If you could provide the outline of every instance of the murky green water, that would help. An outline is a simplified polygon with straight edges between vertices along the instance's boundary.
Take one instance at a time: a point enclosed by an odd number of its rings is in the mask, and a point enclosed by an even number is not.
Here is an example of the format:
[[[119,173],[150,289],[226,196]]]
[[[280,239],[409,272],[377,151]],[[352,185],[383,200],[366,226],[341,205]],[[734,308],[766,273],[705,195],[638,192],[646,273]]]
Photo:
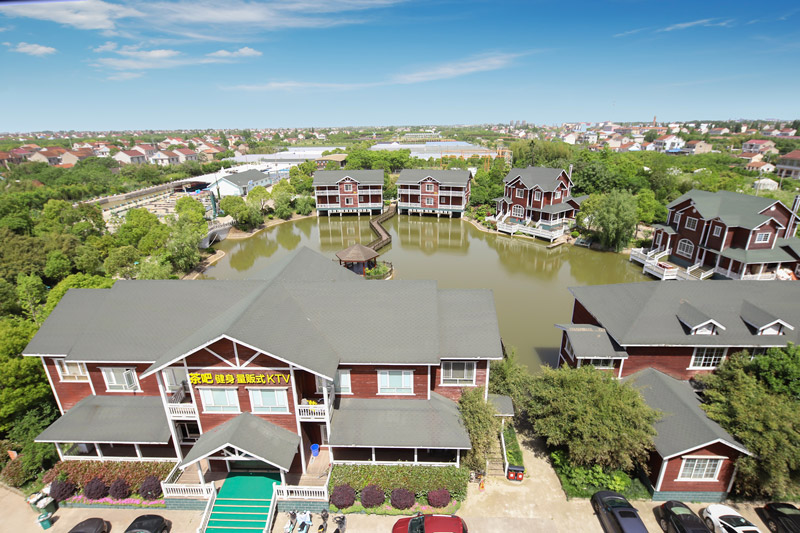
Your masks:
[[[503,339],[507,347],[516,347],[520,360],[535,369],[542,362],[556,364],[560,334],[553,324],[569,322],[574,299],[567,288],[572,286],[643,281],[649,279],[641,274],[641,268],[629,263],[626,256],[566,245],[548,250],[545,242],[485,233],[459,219],[444,219],[396,216],[384,225],[394,238],[392,244],[381,251],[381,259],[392,262],[398,279],[436,279],[442,288],[489,288],[493,290]],[[247,240],[228,240],[216,246],[228,253],[219,263],[207,271],[205,277],[220,279],[241,279],[303,244],[332,258],[336,252],[357,242],[366,244],[374,238],[366,217],[329,218],[321,217],[283,224],[266,230]]]

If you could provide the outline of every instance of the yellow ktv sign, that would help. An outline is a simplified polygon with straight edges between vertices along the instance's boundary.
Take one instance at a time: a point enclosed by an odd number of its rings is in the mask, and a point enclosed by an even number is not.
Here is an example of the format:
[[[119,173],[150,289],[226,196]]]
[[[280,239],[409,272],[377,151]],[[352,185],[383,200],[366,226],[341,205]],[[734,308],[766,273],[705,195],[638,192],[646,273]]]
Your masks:
[[[257,374],[249,373],[245,374],[197,373],[190,373],[189,376],[191,384],[196,385],[224,385],[243,384],[247,385],[254,384],[261,384],[272,385],[289,384],[291,375],[278,373],[266,374]]]

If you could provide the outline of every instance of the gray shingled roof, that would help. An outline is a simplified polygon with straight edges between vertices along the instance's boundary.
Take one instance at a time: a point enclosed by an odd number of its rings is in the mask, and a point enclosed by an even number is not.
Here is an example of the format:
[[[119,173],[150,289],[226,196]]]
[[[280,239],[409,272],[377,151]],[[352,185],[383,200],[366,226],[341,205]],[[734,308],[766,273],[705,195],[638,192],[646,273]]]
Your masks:
[[[572,205],[565,199],[565,201],[560,203],[547,205],[540,209],[534,208],[528,208],[534,211],[539,211],[544,213],[555,214],[573,210],[576,208]]]
[[[514,415],[513,401],[509,396],[494,394],[488,394],[488,401],[494,406],[497,411],[497,416],[509,417]]]
[[[467,170],[434,170],[412,169],[405,169],[400,172],[396,185],[407,184],[416,184],[429,177],[433,178],[442,185],[453,186],[466,186],[472,174]]]
[[[336,253],[338,259],[345,262],[366,262],[379,256],[379,254],[374,250],[359,243],[357,243],[349,247]]]
[[[794,262],[795,260],[787,251],[779,247],[774,248],[756,249],[747,250],[740,248],[726,248],[719,254],[723,257],[729,258],[745,264],[749,264],[787,262]]]
[[[647,282],[577,287],[569,288],[572,293],[621,346],[723,346],[756,347],[785,346],[787,342],[797,342],[800,322],[800,308],[796,303],[800,297],[800,283],[751,281],[707,281],[703,283],[669,283]],[[796,328],[779,336],[757,336],[741,317],[742,302],[746,300]],[[726,328],[715,335],[690,335],[678,319],[679,308],[686,301],[698,310]]]
[[[517,168],[513,168],[504,179],[504,183],[508,183],[519,177],[526,188],[531,188],[538,186],[545,191],[551,191],[555,189],[558,183],[558,178],[564,170],[559,168],[532,167],[528,167],[523,169]]]
[[[313,186],[324,185],[334,185],[346,177],[349,177],[359,183],[366,184],[375,184],[382,185],[384,182],[384,170],[337,170],[333,171],[315,171],[313,178]]]
[[[689,303],[684,301],[680,304],[676,315],[682,322],[690,328],[694,329],[713,320],[713,319]]]
[[[657,434],[654,439],[655,448],[662,458],[674,456],[713,442],[719,441],[750,455],[746,448],[714,421],[708,418],[700,406],[700,401],[689,383],[675,379],[657,370],[649,368],[633,374],[623,379],[641,392],[647,404],[661,413],[661,418],[654,424]]]
[[[430,400],[386,399],[365,399],[341,398],[339,408],[334,410],[331,421],[330,444],[334,446],[359,447],[389,447],[469,449],[471,444],[456,403],[432,391]]]
[[[671,235],[677,234],[676,230],[670,226],[669,225],[661,224],[653,224],[652,226],[654,230],[661,230],[665,232],[666,234]]]
[[[83,399],[67,411],[40,434],[35,440],[39,442],[87,443],[167,444],[170,439],[169,425],[160,396],[133,396],[127,394],[118,396],[106,395],[92,395]]]
[[[759,329],[761,329],[780,320],[780,318],[769,312],[745,300],[742,303],[740,315],[747,323]]]
[[[170,280],[117,282],[112,289],[70,289],[24,351],[24,355],[65,355],[68,361],[125,362],[152,363],[145,376],[212,341],[227,336],[331,379],[340,363],[379,363],[438,364],[441,357],[503,357],[493,299],[490,291],[439,291],[435,281],[397,280],[385,283],[370,283],[319,254],[303,247],[248,280],[227,281],[209,280],[186,281]],[[359,335],[352,335],[354,320],[358,323]],[[452,309],[441,302],[450,302],[459,309]]]
[[[555,326],[565,331],[576,356],[582,358],[627,358],[627,353],[610,337],[605,329],[594,325],[574,324],[558,324]]]
[[[180,464],[182,469],[226,447],[231,446],[280,468],[288,471],[297,453],[300,442],[299,435],[263,419],[248,412],[244,412],[216,427],[203,433],[192,447]]]
[[[269,176],[255,169],[251,169],[246,171],[230,174],[219,179],[224,179],[244,189],[248,185],[250,181],[257,182],[265,179]]]
[[[770,217],[759,213],[777,202],[773,199],[726,191],[711,192],[698,190],[690,190],[666,206],[671,209],[688,200],[692,200],[695,208],[706,220],[720,218],[726,225],[751,229],[756,227],[767,221]]]

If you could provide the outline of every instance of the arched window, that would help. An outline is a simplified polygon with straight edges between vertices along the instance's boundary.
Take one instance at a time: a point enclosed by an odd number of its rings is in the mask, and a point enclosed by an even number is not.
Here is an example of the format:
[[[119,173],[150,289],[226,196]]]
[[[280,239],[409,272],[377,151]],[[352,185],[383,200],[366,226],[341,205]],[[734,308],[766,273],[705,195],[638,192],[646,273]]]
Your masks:
[[[683,239],[679,241],[676,251],[677,254],[689,259],[691,259],[693,255],[694,249],[694,245],[689,239]]]
[[[523,206],[516,204],[512,206],[512,216],[519,218],[523,218],[524,214],[524,210]]]

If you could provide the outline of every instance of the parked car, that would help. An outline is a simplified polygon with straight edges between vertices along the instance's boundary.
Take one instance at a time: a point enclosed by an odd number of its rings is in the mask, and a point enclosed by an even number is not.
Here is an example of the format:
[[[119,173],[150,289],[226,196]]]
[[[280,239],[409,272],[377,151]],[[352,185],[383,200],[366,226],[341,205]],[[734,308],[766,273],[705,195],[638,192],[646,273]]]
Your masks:
[[[610,491],[599,491],[592,496],[591,500],[593,508],[604,530],[609,533],[649,533],[639,516],[637,511],[621,494]]]
[[[468,533],[468,529],[466,524],[460,517],[453,515],[437,515],[431,514],[425,515],[419,514],[415,516],[403,518],[397,521],[392,528],[392,533]]]
[[[660,506],[661,514],[659,521],[660,526],[664,532],[671,533],[711,533],[699,516],[694,513],[690,508],[681,502],[677,501],[668,501]]]
[[[171,528],[171,523],[161,516],[157,515],[141,515],[132,522],[125,531],[125,533],[167,533]]]
[[[761,533],[758,528],[733,509],[727,506],[719,504],[711,504],[701,512],[707,527],[714,533]]]
[[[108,533],[110,530],[110,524],[102,519],[100,518],[89,518],[79,523],[69,530],[69,533]]]
[[[774,533],[782,532],[789,533],[800,533],[800,509],[790,504],[784,503],[769,503],[763,508],[767,517],[765,521],[768,528]]]

